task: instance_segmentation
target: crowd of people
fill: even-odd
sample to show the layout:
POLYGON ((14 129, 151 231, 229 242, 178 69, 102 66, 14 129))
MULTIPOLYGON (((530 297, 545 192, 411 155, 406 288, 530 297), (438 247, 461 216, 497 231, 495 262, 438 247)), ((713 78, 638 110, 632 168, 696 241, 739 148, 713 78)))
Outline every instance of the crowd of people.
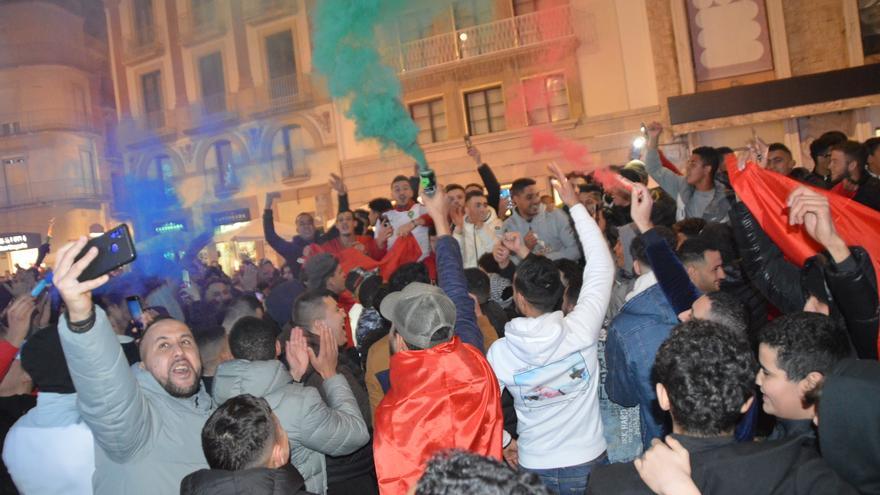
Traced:
POLYGON ((810 145, 814 169, 798 167, 786 145, 757 143, 738 156, 729 148, 698 147, 680 169, 660 152, 661 125, 648 125, 645 157, 601 173, 568 173, 551 164, 552 183, 562 207, 530 177, 514 180, 507 195, 475 146, 470 149, 481 183, 449 184, 432 194, 419 194, 419 178, 400 175, 390 183, 389 198, 376 198, 363 210, 351 210, 344 180, 330 176, 340 203, 335 223, 325 233, 308 213, 299 214, 293 240, 276 234, 272 206, 278 194, 267 195, 263 219, 265 240, 286 263, 243 261, 237 273, 229 274, 198 256, 212 235, 198 236, 177 261, 148 262, 149 252, 121 271, 82 281, 83 270, 100 254, 85 239, 41 247, 38 263, 1 284, 0 397, 4 493, 359 494, 838 494, 880 494, 880 366, 878 356, 877 240, 880 235, 880 138, 859 143, 838 132, 828 132, 810 145), (43 293, 33 289, 42 279, 52 283, 43 293), (40 266, 51 248, 52 269, 40 266), (132 312, 132 301, 143 303, 143 311, 132 312))

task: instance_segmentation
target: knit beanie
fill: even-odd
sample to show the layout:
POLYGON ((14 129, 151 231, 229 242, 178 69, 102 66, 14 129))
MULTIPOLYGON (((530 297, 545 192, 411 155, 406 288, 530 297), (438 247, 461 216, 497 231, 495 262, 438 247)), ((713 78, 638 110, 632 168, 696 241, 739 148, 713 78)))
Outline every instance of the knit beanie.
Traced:
POLYGON ((23 368, 31 377, 37 388, 42 392, 69 394, 76 392, 75 388, 70 375, 62 348, 57 327, 50 327, 40 330, 31 336, 24 345, 21 351, 21 363, 23 368))
POLYGON ((323 288, 327 279, 333 275, 339 263, 337 259, 330 253, 319 253, 309 258, 306 262, 303 268, 304 279, 303 281, 308 289, 314 289, 323 288))

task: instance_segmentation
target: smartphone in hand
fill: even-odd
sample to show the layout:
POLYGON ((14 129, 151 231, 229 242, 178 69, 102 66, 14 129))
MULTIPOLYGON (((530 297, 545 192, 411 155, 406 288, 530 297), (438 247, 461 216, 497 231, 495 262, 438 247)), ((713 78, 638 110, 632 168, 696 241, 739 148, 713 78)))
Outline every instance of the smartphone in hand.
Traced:
POLYGON ((136 254, 134 243, 127 225, 122 224, 89 241, 81 252, 76 256, 75 261, 79 261, 92 247, 98 248, 98 255, 85 269, 77 279, 81 282, 92 280, 117 269, 135 260, 136 254))

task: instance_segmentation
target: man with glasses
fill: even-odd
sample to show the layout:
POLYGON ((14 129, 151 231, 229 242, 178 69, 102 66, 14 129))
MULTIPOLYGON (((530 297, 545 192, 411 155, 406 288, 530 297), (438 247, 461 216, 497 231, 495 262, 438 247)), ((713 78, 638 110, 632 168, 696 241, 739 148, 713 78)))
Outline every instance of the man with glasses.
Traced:
POLYGON ((515 232, 519 233, 526 247, 531 253, 540 254, 554 260, 562 258, 577 260, 581 257, 571 224, 567 215, 561 210, 546 211, 542 206, 541 197, 534 180, 529 178, 520 178, 513 182, 510 191, 515 207, 511 215, 504 223, 504 233, 515 232))

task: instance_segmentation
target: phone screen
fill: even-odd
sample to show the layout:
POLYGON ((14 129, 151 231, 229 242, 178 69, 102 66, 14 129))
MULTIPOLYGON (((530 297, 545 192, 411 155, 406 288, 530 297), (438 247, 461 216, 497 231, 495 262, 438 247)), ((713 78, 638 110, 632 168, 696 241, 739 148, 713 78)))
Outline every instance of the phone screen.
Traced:
POLYGON ((127 307, 132 318, 137 326, 140 327, 140 319, 143 313, 141 302, 139 296, 130 296, 126 298, 127 307))

